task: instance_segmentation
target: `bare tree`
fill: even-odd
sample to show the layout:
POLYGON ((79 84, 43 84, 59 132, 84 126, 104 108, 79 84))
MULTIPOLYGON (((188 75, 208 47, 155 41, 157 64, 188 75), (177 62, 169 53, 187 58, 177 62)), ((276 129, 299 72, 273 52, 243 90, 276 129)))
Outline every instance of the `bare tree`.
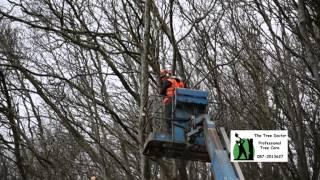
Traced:
POLYGON ((0 177, 28 179, 85 179, 93 175, 103 179, 157 179, 161 178, 204 179, 209 177, 207 164, 187 161, 166 161, 159 159, 148 159, 141 154, 146 136, 157 124, 153 124, 148 113, 150 108, 149 95, 159 93, 159 70, 169 66, 192 88, 208 90, 210 95, 209 113, 217 123, 230 129, 288 129, 290 138, 289 147, 289 162, 284 164, 272 163, 259 166, 255 163, 243 164, 245 176, 252 179, 271 178, 302 179, 318 179, 320 170, 319 141, 319 96, 320 92, 319 67, 319 3, 315 1, 279 1, 275 0, 235 1, 204 0, 196 1, 163 1, 95 0, 32 1, 18 0, 8 2, 0 7, 0 19, 2 28, 0 32, 0 165, 0 177))

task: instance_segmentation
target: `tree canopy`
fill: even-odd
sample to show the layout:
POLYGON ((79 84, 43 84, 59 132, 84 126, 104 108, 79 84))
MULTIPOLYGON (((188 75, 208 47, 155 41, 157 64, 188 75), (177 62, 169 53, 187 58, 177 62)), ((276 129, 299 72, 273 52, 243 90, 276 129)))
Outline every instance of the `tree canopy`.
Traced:
POLYGON ((320 93, 319 61, 320 53, 320 1, 236 0, 172 0, 168 1, 148 0, 56 0, 5 0, 0 3, 0 179, 87 179, 92 176, 103 179, 206 179, 210 177, 208 165, 200 162, 176 161, 145 158, 141 152, 146 136, 156 126, 150 113, 152 101, 150 97, 159 94, 160 82, 160 69, 168 68, 187 83, 190 88, 209 90, 210 97, 209 114, 218 125, 231 129, 266 129, 289 130, 289 163, 241 163, 245 177, 249 179, 320 179, 320 123, 319 119, 320 93))

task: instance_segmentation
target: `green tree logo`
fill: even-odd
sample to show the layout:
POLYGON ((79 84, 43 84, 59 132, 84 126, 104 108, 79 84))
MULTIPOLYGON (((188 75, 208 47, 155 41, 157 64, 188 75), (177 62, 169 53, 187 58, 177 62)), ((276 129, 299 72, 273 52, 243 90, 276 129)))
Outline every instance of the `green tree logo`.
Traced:
POLYGON ((233 149, 233 152, 234 160, 253 160, 254 154, 253 139, 245 138, 240 138, 238 134, 236 132, 235 137, 239 139, 235 142, 233 149))

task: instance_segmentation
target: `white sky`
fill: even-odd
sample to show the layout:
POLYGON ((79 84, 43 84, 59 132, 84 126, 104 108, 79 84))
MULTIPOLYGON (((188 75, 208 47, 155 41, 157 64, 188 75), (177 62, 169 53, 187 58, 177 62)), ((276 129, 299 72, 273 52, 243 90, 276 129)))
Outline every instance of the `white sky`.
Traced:
POLYGON ((1 6, 5 6, 9 5, 8 1, 6 0, 0 0, 0 8, 1 6))

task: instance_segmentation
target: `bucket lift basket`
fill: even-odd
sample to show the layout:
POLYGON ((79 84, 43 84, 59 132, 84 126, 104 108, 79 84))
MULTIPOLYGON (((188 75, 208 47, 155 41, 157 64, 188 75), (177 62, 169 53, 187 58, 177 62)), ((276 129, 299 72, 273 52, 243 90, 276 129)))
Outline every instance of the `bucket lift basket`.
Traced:
POLYGON ((206 114, 208 102, 208 92, 204 91, 194 90, 182 88, 176 89, 174 98, 172 100, 172 116, 170 117, 171 123, 171 130, 168 132, 164 131, 160 131, 152 132, 148 137, 145 143, 143 153, 148 156, 161 157, 189 160, 198 161, 210 162, 210 158, 207 151, 205 144, 205 138, 202 129, 198 126, 194 130, 195 124, 195 119, 201 115, 206 114))

